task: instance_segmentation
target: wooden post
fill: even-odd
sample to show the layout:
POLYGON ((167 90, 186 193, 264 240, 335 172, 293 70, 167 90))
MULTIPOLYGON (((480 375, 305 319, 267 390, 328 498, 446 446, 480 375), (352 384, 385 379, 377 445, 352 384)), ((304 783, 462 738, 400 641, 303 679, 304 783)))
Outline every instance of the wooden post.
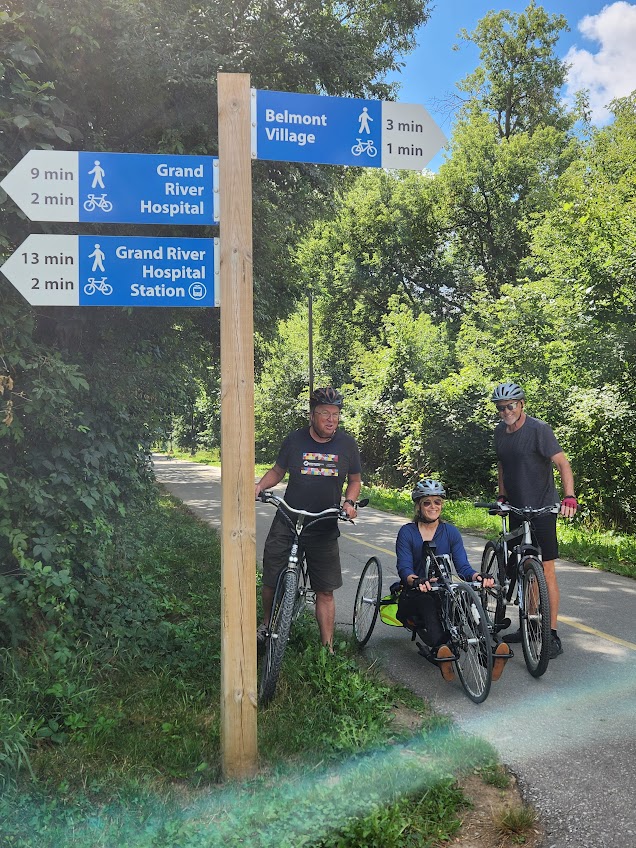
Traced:
POLYGON ((221 740, 223 773, 227 779, 239 779, 252 776, 257 768, 256 564, 254 479, 255 465, 254 430, 254 382, 252 244, 251 110, 249 75, 220 73, 218 77, 220 233, 221 444, 222 483, 221 518, 222 587, 221 678, 221 740))

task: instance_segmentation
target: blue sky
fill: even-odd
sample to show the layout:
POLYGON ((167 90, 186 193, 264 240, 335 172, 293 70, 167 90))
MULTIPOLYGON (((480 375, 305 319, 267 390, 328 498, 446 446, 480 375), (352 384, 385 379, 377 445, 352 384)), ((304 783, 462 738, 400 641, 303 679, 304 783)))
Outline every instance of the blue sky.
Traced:
MULTIPOLYGON (((562 34, 556 49, 558 55, 572 65, 563 97, 570 100, 576 90, 589 89, 594 123, 601 125, 609 120, 606 105, 612 98, 629 94, 636 86, 636 2, 592 0, 545 0, 540 4, 549 14, 563 14, 571 30, 562 34)), ((390 78, 401 83, 398 100, 407 103, 420 103, 425 106, 448 137, 451 133, 453 119, 452 100, 457 91, 455 84, 473 70, 480 61, 476 46, 457 39, 457 34, 463 27, 470 32, 487 12, 507 9, 515 13, 521 13, 529 3, 525 0, 437 0, 428 22, 417 34, 418 47, 403 59, 405 66, 401 74, 390 78), (459 45, 459 50, 453 51, 453 45, 459 45)), ((428 166, 435 171, 444 159, 440 153, 428 166)))

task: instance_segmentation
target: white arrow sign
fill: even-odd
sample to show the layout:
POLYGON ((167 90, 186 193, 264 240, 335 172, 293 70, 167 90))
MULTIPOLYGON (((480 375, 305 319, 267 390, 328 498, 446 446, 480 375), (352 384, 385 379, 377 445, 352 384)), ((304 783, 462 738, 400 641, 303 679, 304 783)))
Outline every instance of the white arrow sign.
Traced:
POLYGON ((445 135, 422 105, 262 90, 252 90, 252 157, 258 159, 382 168, 422 170, 447 142, 445 135))
POLYGON ((30 150, 0 184, 30 219, 38 221, 201 225, 218 222, 218 158, 208 156, 171 155, 74 151, 30 150))
POLYGON ((218 239, 141 237, 137 236, 30 235, 2 267, 2 271, 29 303, 35 306, 209 307, 219 305, 219 262, 218 239))

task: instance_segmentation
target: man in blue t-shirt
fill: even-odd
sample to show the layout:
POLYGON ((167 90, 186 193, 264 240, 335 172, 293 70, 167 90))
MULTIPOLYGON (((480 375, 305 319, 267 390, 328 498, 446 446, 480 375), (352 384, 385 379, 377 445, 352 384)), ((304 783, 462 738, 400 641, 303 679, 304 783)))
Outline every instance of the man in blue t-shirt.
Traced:
MULTIPOLYGON (((495 429, 494 440, 498 461, 499 502, 508 502, 519 508, 528 507, 536 509, 559 502, 552 467, 557 466, 565 495, 561 502, 561 515, 570 518, 575 514, 578 504, 574 492, 574 481, 569 461, 548 424, 525 413, 525 394, 521 386, 511 381, 497 385, 490 400, 496 404, 500 419, 495 429)), ((557 620, 560 597, 555 568, 558 552, 555 514, 551 513, 533 519, 536 538, 541 550, 550 604, 552 636, 550 658, 558 656, 563 650, 557 631, 557 620)), ((520 631, 506 636, 508 643, 521 641, 520 631)), ((518 526, 522 518, 510 514, 510 528, 518 526)))
MULTIPOLYGON (((340 504, 343 486, 347 483, 342 507, 350 519, 357 516, 355 507, 361 488, 361 467, 358 447, 353 437, 338 428, 343 401, 342 395, 331 387, 315 389, 310 398, 310 425, 293 432, 284 440, 275 464, 256 484, 255 497, 279 483, 289 471, 289 478, 284 500, 293 508, 317 512, 340 504)), ((322 644, 332 650, 335 616, 334 590, 343 585, 338 546, 339 529, 336 518, 319 522, 302 535, 311 586, 316 596, 316 613, 322 644)), ((262 595, 264 619, 257 631, 258 642, 263 642, 267 631, 278 574, 286 566, 293 539, 292 531, 277 513, 270 529, 264 548, 262 595)))

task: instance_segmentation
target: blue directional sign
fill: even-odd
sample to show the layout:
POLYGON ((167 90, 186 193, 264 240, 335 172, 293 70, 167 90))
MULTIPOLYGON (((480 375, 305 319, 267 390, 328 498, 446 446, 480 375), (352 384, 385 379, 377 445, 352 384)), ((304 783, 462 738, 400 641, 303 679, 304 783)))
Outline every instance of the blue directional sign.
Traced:
POLYGON ((219 305, 219 262, 218 239, 182 239, 118 236, 86 236, 30 235, 2 267, 3 273, 31 304, 54 306, 210 307, 219 305))
POLYGON ((422 170, 446 142, 446 137, 422 105, 262 90, 252 90, 252 154, 254 158, 268 160, 422 170))
POLYGON ((31 150, 11 171, 0 184, 31 220, 46 221, 115 223, 208 225, 218 222, 218 158, 206 156, 31 150))

